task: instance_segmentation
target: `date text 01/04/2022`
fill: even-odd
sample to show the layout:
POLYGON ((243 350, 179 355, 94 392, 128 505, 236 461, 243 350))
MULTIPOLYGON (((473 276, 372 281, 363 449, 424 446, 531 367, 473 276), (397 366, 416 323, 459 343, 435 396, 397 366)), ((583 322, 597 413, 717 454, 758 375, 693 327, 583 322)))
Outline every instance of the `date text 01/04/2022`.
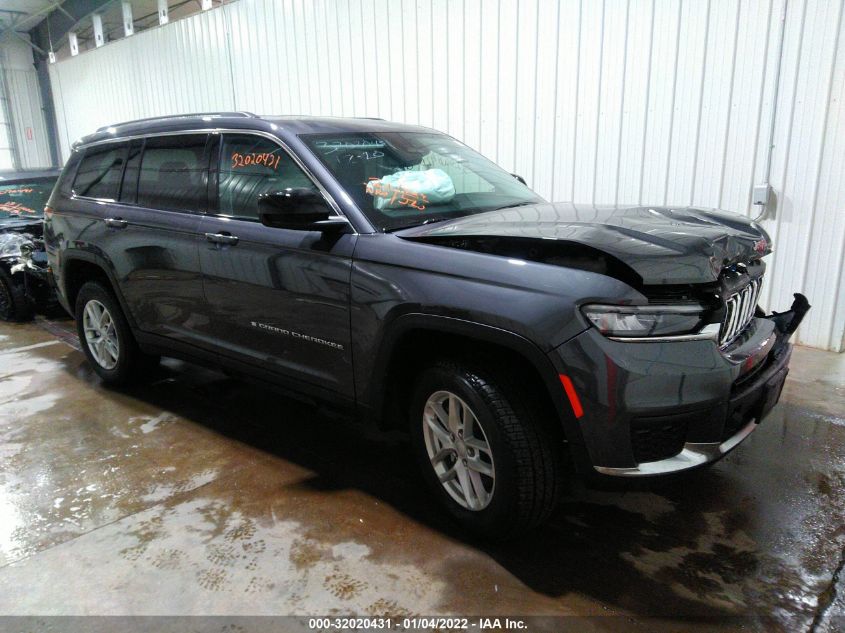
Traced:
POLYGON ((438 629, 457 630, 524 630, 528 628, 526 621, 521 619, 490 617, 469 618, 461 617, 405 617, 401 619, 386 617, 333 617, 311 618, 307 621, 310 630, 397 630, 404 631, 438 629))

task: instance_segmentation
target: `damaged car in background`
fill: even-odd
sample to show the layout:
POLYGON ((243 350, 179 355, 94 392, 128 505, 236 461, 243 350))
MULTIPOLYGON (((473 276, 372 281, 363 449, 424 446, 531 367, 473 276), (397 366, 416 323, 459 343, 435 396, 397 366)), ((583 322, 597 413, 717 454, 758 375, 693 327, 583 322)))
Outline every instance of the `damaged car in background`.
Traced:
POLYGON ((16 173, 0 177, 0 319, 7 321, 24 321, 32 318, 36 312, 51 312, 59 307, 49 278, 49 271, 43 240, 43 210, 58 176, 58 172, 39 172, 35 173, 16 173))

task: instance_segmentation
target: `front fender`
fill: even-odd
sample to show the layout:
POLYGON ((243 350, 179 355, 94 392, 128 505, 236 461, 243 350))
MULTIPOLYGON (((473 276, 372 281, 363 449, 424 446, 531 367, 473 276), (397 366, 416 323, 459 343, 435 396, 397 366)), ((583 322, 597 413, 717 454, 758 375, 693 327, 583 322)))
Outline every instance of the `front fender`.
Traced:
POLYGON ((559 373, 549 356, 531 341, 513 332, 492 326, 457 318, 425 313, 411 312, 397 317, 388 324, 367 370, 356 375, 361 396, 359 400, 369 415, 378 421, 387 401, 389 378, 388 372, 397 344, 406 336, 415 333, 439 333, 459 336, 467 340, 493 344, 514 352, 531 364, 541 378, 568 441, 577 445, 583 441, 575 420, 570 413, 559 378, 559 373))

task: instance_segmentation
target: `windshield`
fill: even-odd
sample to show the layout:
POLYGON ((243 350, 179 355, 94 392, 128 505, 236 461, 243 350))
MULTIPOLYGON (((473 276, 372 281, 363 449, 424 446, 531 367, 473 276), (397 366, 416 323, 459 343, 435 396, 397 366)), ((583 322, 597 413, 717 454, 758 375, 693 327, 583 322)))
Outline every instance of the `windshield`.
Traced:
POLYGON ((460 217, 507 207, 544 202, 540 197, 506 171, 453 138, 440 133, 391 132, 387 133, 364 133, 304 136, 303 140, 320 159, 375 226, 385 232, 435 221, 460 217))

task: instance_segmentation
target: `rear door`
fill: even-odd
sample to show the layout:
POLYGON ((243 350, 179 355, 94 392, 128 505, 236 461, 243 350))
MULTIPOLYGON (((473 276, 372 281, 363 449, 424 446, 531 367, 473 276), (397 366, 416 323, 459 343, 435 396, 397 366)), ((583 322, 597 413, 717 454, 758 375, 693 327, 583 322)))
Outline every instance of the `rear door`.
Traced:
POLYGON ((109 205, 104 221, 107 237, 104 241, 108 255, 113 264, 127 305, 138 327, 144 331, 194 344, 203 342, 197 335, 196 323, 206 318, 198 252, 198 227, 207 203, 208 133, 187 133, 132 140, 128 148, 117 202, 109 205))
POLYGON ((293 157, 275 140, 254 133, 220 134, 211 171, 211 208, 200 226, 207 239, 200 248, 200 260, 204 278, 205 297, 210 309, 209 335, 219 342, 221 354, 299 381, 325 395, 353 396, 351 353, 349 343, 351 258, 356 235, 335 235, 266 227, 258 219, 257 196, 294 187, 318 188, 293 157))

